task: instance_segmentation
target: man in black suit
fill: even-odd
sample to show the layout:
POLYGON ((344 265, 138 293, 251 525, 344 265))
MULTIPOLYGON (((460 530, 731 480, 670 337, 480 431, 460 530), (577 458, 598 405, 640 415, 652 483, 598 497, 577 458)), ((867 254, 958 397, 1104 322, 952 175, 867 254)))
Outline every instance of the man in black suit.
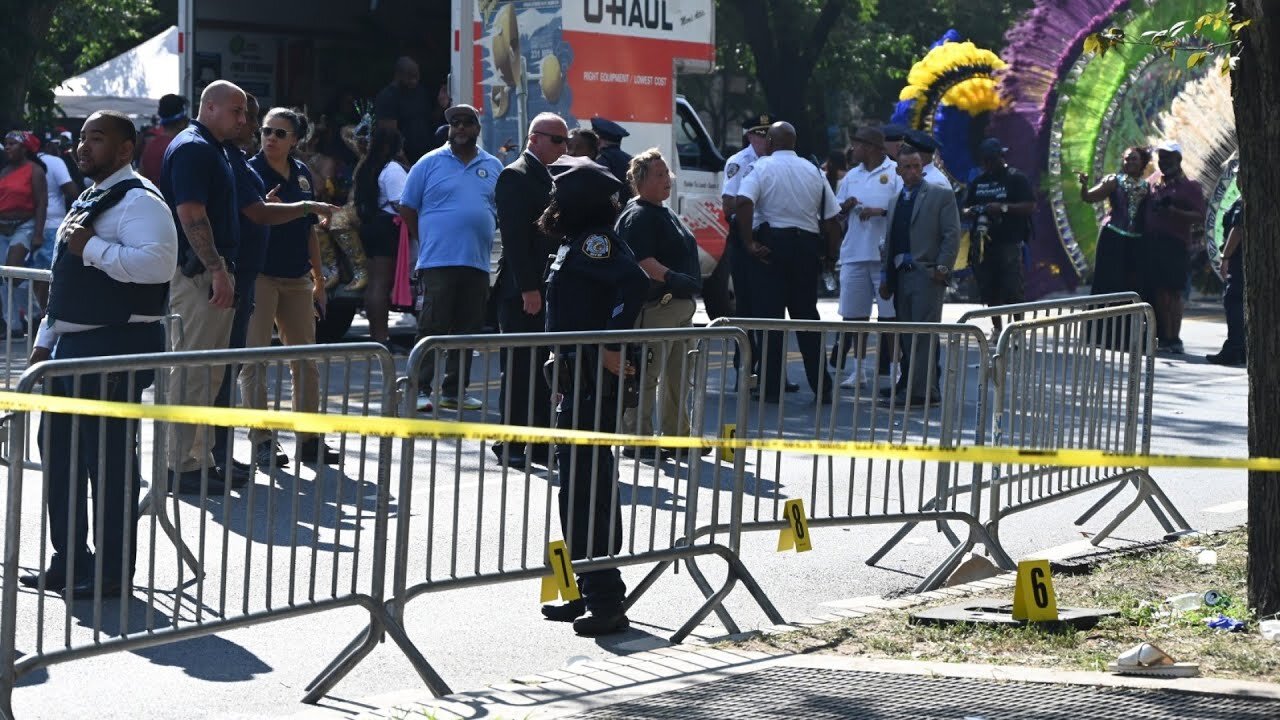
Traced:
MULTIPOLYGON (((499 175, 496 188, 496 203, 502 242, 502 254, 496 288, 499 324, 503 333, 543 332, 545 328, 544 273, 548 256, 556 253, 560 242, 544 235, 535 224, 548 205, 553 180, 546 166, 566 153, 568 130, 564 119, 552 113, 542 113, 530 122, 526 150, 499 175)), ((549 357, 549 347, 507 349, 503 357, 503 379, 500 398, 504 424, 551 427, 550 390, 542 374, 542 366, 549 357), (534 384, 530 404, 530 379, 534 384)), ((495 444, 492 451, 511 468, 523 468, 531 462, 549 464, 550 446, 533 445, 531 458, 524 447, 511 447, 495 444)))

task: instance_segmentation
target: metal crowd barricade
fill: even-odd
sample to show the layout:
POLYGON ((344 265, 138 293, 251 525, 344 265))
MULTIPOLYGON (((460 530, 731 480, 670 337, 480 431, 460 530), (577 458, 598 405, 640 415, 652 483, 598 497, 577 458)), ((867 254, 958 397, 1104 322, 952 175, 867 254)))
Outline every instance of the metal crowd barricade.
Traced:
MULTIPOLYGON (((405 605, 421 595, 447 590, 532 579, 549 575, 548 543, 564 538, 578 576, 602 569, 654 564, 656 569, 630 594, 624 607, 629 608, 674 562, 715 554, 729 565, 726 580, 673 636, 675 643, 686 636, 742 581, 774 623, 783 621, 737 558, 740 476, 696 451, 646 459, 646 448, 632 448, 635 463, 614 448, 612 471, 608 456, 584 446, 578 451, 562 444, 554 455, 545 448, 493 443, 502 433, 489 431, 471 438, 404 440, 402 445, 391 615, 403 622, 405 605), (600 511, 580 514, 560 512, 578 495, 600 511), (509 467, 512 454, 524 454, 534 462, 521 468, 509 467), (714 525, 715 533, 694 535, 699 525, 714 525)), ((420 388, 432 387, 430 418, 455 418, 440 411, 448 398, 478 397, 481 407, 457 414, 456 418, 517 426, 557 417, 551 410, 562 397, 560 421, 582 429, 629 431, 628 416, 653 412, 657 428, 663 423, 652 398, 641 391, 629 410, 626 393, 606 390, 591 397, 569 388, 611 388, 614 382, 600 350, 610 344, 632 363, 637 388, 652 375, 680 390, 676 413, 688 414, 692 437, 705 428, 743 421, 745 408, 706 396, 706 388, 717 384, 729 367, 711 362, 712 346, 740 346, 750 359, 743 332, 735 328, 650 330, 429 337, 418 343, 410 355, 403 411, 413 415, 420 388), (512 413, 513 396, 522 379, 528 411, 512 413), (446 377, 449 354, 455 354, 459 375, 446 377), (537 398, 540 379, 547 380, 553 396, 537 398), (484 379, 483 383, 463 384, 468 359, 472 376, 484 379), (545 367, 541 358, 553 352, 556 360, 545 367), (663 367, 679 367, 672 378, 663 367), (504 356, 511 363, 500 376, 504 356), (670 353, 672 365, 660 361, 670 353)), ((377 638, 374 627, 353 641, 309 687, 308 701, 318 699, 367 655, 377 638)), ((434 693, 448 694, 449 686, 433 671, 422 676, 434 693)))
POLYGON ((52 271, 11 266, 0 266, 0 318, 3 322, 4 332, 0 342, 3 348, 4 376, 0 381, 0 388, 8 390, 13 387, 17 379, 25 369, 34 343, 36 331, 34 320, 43 314, 36 293, 32 291, 32 283, 50 283, 52 271), (23 332, 24 322, 27 328, 23 332))
MULTIPOLYGON (((202 469, 199 495, 172 495, 165 448, 173 427, 160 421, 108 420, 95 416, 42 414, 38 443, 47 450, 38 476, 21 462, 34 414, 16 413, 7 429, 15 451, 9 456, 5 514, 2 603, 0 608, 0 715, 12 719, 10 699, 17 678, 42 667, 108 653, 158 645, 259 623, 344 607, 365 607, 374 626, 401 642, 404 634, 387 623, 384 592, 391 490, 391 439, 341 435, 334 444, 342 455, 341 467, 329 468, 293 453, 291 465, 259 467, 247 484, 211 492, 212 470, 202 469), (64 493, 68 517, 92 511, 89 542, 97 551, 84 559, 71 552, 63 559, 70 582, 89 580, 83 599, 65 599, 45 593, 60 590, 60 580, 41 574, 37 589, 19 588, 20 572, 49 568, 52 533, 45 506, 64 493), (106 478, 103 494, 66 493, 67 477, 82 478, 106 478), (130 548, 137 549, 131 590, 116 598, 111 586, 127 578, 130 548), (143 491, 150 497, 150 517, 129 514, 143 491), (105 505, 113 486, 122 510, 105 505), (171 550, 162 540, 166 534, 176 542, 171 550), (54 424, 67 431, 53 436, 54 424)), ((269 407, 275 410, 290 405, 289 369, 318 372, 318 412, 362 416, 395 414, 395 364, 381 344, 354 344, 152 354, 48 361, 26 371, 18 391, 86 397, 135 397, 138 388, 154 383, 142 396, 143 405, 163 403, 199 374, 209 381, 252 364, 266 371, 269 407)), ((232 445, 242 456, 247 446, 239 430, 232 445)), ((202 425, 197 433, 211 447, 213 430, 202 425)), ((218 385, 208 382, 204 405, 210 405, 218 385)), ((234 453, 230 447, 218 464, 229 465, 234 453)), ((67 548, 74 545, 69 523, 67 548)), ((415 652, 402 642, 412 661, 415 652)))
MULTIPOLYGON (((1154 316, 1149 304, 1132 304, 1012 323, 1004 329, 998 344, 994 375, 994 445, 1042 449, 1086 449, 1127 454, 1148 454, 1150 445, 1155 342, 1154 316)), ((1098 545, 1145 502, 1167 532, 1191 528, 1144 467, 1070 468, 1048 465, 995 465, 991 476, 988 528, 998 541, 999 525, 1006 516, 1066 497, 1109 485, 1116 486, 1075 523, 1083 524, 1131 483, 1137 489, 1137 496, 1090 540, 1098 545)))
MULTIPOLYGON (((956 322, 972 324, 981 319, 999 319, 1003 325, 1024 320, 1031 320, 1123 305, 1141 303, 1141 298, 1137 292, 1118 292, 1094 295, 1076 295, 1015 304, 994 306, 979 308, 964 313, 956 322)), ((993 340, 990 344, 993 352, 997 341, 993 340)))
MULTIPOLYGON (((740 327, 755 336, 760 356, 766 358, 804 343, 818 351, 818 373, 800 369, 795 363, 763 364, 754 375, 749 404, 745 381, 737 384, 738 401, 751 406, 747 423, 738 427, 738 437, 856 441, 949 447, 984 444, 989 423, 985 392, 990 363, 986 337, 972 325, 932 323, 792 321, 726 318, 712 324, 740 327), (798 380, 799 391, 770 398, 769 388, 784 388, 788 380, 798 380), (932 389, 913 398, 910 388, 932 389), (817 401, 830 391, 830 403, 817 401)), ((935 522, 955 548, 920 584, 920 589, 935 588, 975 545, 982 544, 1003 566, 1012 564, 981 524, 981 465, 964 466, 907 459, 891 460, 847 459, 814 453, 802 475, 788 475, 782 453, 750 449, 743 484, 747 498, 742 519, 743 532, 784 528, 783 502, 790 498, 803 498, 811 528, 908 522, 898 536, 866 562, 873 565, 918 522, 935 522), (946 524, 953 521, 965 524, 968 536, 960 540, 946 524)), ((743 379, 752 373, 744 360, 743 379)))

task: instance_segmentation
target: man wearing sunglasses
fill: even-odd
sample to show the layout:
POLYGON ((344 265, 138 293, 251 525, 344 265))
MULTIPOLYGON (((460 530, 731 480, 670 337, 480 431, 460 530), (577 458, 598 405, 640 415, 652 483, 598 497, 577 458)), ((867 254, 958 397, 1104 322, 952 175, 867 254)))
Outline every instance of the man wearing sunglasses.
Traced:
MULTIPOLYGON (((496 227, 495 188, 503 168, 499 160, 477 145, 481 128, 477 109, 468 105, 454 105, 444 112, 449 127, 448 144, 424 155, 410 170, 402 195, 400 213, 418 250, 415 272, 424 291, 417 327, 418 340, 431 335, 458 335, 476 333, 483 328, 489 281, 490 258, 496 227)), ((432 353, 422 365, 418 411, 431 412, 435 406, 432 389, 439 391, 441 408, 470 410, 481 409, 482 402, 465 394, 469 381, 469 353, 449 352, 443 381, 435 387, 435 359, 432 353)))
MULTIPOLYGON (((502 255, 497 282, 499 324, 503 333, 540 332, 545 328, 543 280, 547 257, 557 252, 560 241, 547 237, 536 224, 548 205, 553 180, 546 166, 566 154, 568 129, 561 116, 544 112, 530 122, 525 152, 499 174, 496 189, 498 221, 502 239, 502 255)), ((499 405, 504 411, 504 424, 551 427, 550 390, 540 370, 549 357, 549 348, 516 348, 504 353, 503 374, 499 405), (529 387, 531 375, 534 384, 531 404, 529 387)), ((522 469, 530 462, 547 465, 552 447, 534 444, 531 458, 525 446, 507 447, 497 442, 491 447, 497 457, 513 468, 522 469)))

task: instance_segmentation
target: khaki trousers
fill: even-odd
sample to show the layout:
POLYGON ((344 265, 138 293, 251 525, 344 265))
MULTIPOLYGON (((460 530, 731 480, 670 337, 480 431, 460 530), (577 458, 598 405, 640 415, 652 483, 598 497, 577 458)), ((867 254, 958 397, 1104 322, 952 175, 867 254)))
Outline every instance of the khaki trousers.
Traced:
MULTIPOLYGON (((283 345, 311 345, 316 341, 316 323, 311 275, 295 278, 284 278, 259 275, 255 287, 255 306, 247 329, 246 348, 270 347, 274 328, 278 327, 283 345)), ((319 408, 318 367, 314 361, 295 361, 290 363, 292 386, 292 410, 299 412, 317 412, 319 408)), ((266 365, 253 363, 244 365, 239 376, 243 407, 255 409, 268 409, 266 365)), ((273 433, 268 430, 254 429, 248 434, 254 444, 270 439, 273 433)), ((303 442, 316 436, 299 433, 298 441, 303 442)))
MULTIPOLYGON (((662 436, 689 436, 692 407, 689 397, 689 378, 693 368, 687 356, 688 342, 647 344, 646 350, 651 356, 643 381, 640 407, 626 410, 623 417, 623 431, 630 434, 654 435, 654 411, 658 413, 658 434, 662 436)), ((655 302, 645 304, 637 322, 638 329, 691 327, 697 301, 691 299, 675 298, 665 305, 655 302)))
MULTIPOLYGON (((193 277, 187 277, 176 270, 170 285, 170 312, 182 317, 182 332, 172 346, 173 351, 215 350, 228 348, 235 312, 234 308, 218 309, 209 304, 212 281, 210 272, 205 271, 193 277)), ((214 431, 211 427, 175 423, 168 454, 168 465, 175 473, 216 466, 211 450, 214 442, 214 431)), ((168 388, 168 404, 212 406, 223 382, 225 365, 209 368, 176 368, 171 371, 168 388)))

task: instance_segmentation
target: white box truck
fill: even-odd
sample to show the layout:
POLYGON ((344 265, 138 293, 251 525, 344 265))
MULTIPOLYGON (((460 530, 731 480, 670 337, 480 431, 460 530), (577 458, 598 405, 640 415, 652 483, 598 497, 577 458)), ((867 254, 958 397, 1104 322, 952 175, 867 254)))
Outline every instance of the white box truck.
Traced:
MULTIPOLYGON (((189 97, 213 79, 228 79, 258 96, 264 108, 277 103, 302 104, 314 110, 360 98, 369 100, 390 81, 395 57, 406 53, 420 62, 424 84, 446 79, 452 99, 477 106, 482 114, 482 145, 507 163, 520 152, 529 118, 544 110, 562 115, 572 127, 588 127, 592 117, 602 115, 630 131, 622 147, 632 153, 658 146, 677 175, 670 203, 698 239, 705 283, 704 296, 710 315, 726 314, 732 309, 727 263, 722 263, 727 232, 719 199, 724 160, 693 107, 677 91, 679 74, 709 72, 714 64, 714 0, 275 0, 178 0, 183 89, 189 97)), ((321 335, 330 339, 346 332, 361 298, 337 293, 321 335)))

